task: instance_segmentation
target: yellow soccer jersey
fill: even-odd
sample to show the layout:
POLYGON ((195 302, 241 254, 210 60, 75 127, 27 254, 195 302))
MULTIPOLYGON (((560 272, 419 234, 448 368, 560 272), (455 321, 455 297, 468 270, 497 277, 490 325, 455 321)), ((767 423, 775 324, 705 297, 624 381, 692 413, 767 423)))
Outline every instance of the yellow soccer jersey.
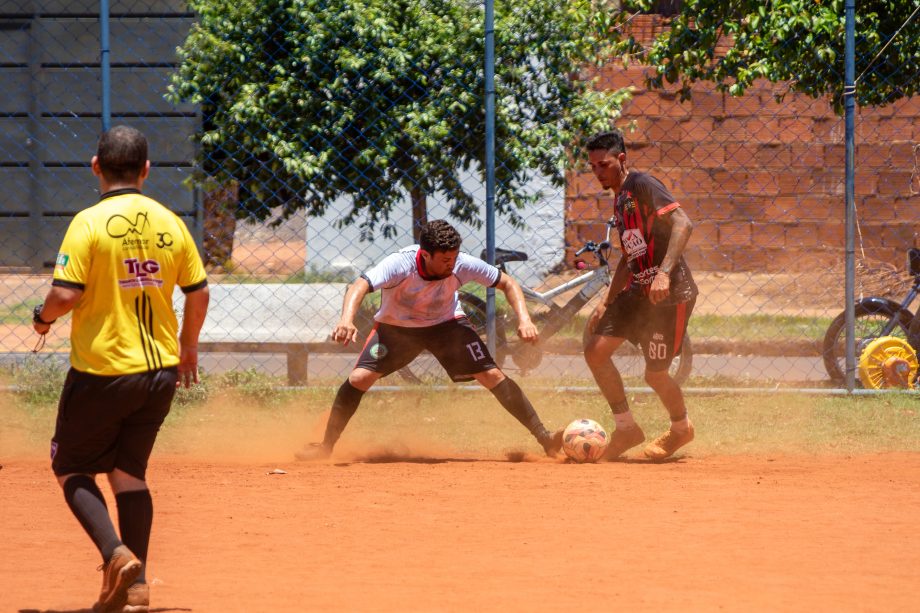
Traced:
POLYGON ((71 341, 71 364, 76 370, 99 375, 123 375, 174 366, 179 363, 178 324, 171 297, 177 284, 186 294, 207 285, 206 274, 196 246, 184 222, 164 206, 132 189, 111 191, 97 204, 78 213, 70 224, 56 260, 52 285, 83 289, 83 294, 73 310, 71 341))

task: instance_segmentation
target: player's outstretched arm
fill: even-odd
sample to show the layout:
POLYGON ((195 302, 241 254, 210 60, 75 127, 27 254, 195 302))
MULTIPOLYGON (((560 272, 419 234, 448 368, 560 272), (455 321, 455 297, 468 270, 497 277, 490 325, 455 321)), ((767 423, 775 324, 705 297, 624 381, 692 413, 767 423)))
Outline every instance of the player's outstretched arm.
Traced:
POLYGON ((504 294, 508 303, 516 315, 518 322, 518 335, 523 341, 534 342, 538 340, 538 332, 536 327, 532 322, 527 309, 525 299, 519 285, 513 278, 502 272, 499 281, 496 285, 504 294))
POLYGON ((357 329, 354 323, 355 318, 362 302, 364 298, 370 291, 370 285, 362 276, 349 286, 345 296, 341 318, 334 328, 332 334, 332 340, 346 345, 350 342, 357 342, 357 329))

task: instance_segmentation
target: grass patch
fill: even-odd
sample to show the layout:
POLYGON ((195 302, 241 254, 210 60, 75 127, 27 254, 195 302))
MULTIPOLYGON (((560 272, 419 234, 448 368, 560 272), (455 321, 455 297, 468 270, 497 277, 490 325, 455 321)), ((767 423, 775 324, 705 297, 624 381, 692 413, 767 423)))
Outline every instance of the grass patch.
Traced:
POLYGON ((795 340, 800 339, 822 339, 832 320, 830 317, 812 317, 758 314, 729 316, 723 316, 707 314, 693 314, 688 325, 688 333, 691 338, 713 338, 740 339, 754 341, 771 341, 781 339, 795 340))
POLYGON ((346 272, 337 272, 317 270, 314 266, 310 269, 284 275, 273 275, 230 272, 223 274, 212 274, 212 283, 254 284, 274 284, 278 283, 287 284, 334 283, 352 283, 355 279, 355 274, 346 272))
POLYGON ((35 306, 43 301, 38 298, 20 302, 10 305, 4 304, 0 305, 0 324, 29 324, 31 327, 32 319, 32 312, 35 306))
MULTIPOLYGON (((694 456, 744 454, 845 454, 899 451, 920 452, 920 395, 896 393, 855 397, 785 393, 687 394, 687 402, 698 436, 687 452, 694 456)), ((305 389, 281 389, 279 379, 248 371, 207 376, 200 387, 180 391, 161 434, 157 448, 169 453, 226 454, 287 459, 302 443, 320 438, 337 385, 315 386, 305 389)), ((539 454, 539 448, 524 428, 505 411, 488 391, 450 385, 446 390, 418 387, 397 392, 377 391, 367 394, 340 442, 345 451, 384 448, 438 457, 462 454, 493 458, 513 449, 539 454)), ((30 449, 44 451, 54 423, 64 368, 37 363, 4 374, 19 391, 6 394, 0 420, 0 441, 9 447, 9 437, 14 435, 30 449)), ((590 417, 612 430, 614 425, 609 409, 597 391, 557 391, 531 379, 521 383, 548 428, 562 427, 575 418, 590 417)), ((668 426, 666 413, 655 395, 638 391, 629 396, 632 411, 650 439, 668 426)), ((553 381, 556 386, 574 382, 553 381)))

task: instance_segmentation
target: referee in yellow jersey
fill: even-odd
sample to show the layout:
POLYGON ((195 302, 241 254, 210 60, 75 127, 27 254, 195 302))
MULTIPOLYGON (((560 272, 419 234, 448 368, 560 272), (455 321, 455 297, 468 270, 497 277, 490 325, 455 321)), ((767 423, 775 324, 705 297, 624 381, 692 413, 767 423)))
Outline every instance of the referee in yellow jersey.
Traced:
POLYGON ((101 201, 77 214, 68 228, 56 260, 52 285, 44 303, 32 313, 35 332, 44 336, 57 318, 72 310, 71 364, 61 396, 51 449, 52 467, 69 507, 100 552, 104 570, 102 588, 93 611, 141 612, 150 610, 145 570, 153 513, 152 499, 145 480, 148 460, 159 429, 169 411, 176 387, 198 382, 197 347, 209 300, 206 274, 195 244, 184 222, 164 206, 140 193, 150 169, 146 138, 139 130, 119 125, 103 133, 90 166, 100 185, 101 201), (105 472, 115 496, 120 534, 116 532, 94 476, 105 472), (173 309, 172 296, 177 285, 186 296, 181 332, 173 309))

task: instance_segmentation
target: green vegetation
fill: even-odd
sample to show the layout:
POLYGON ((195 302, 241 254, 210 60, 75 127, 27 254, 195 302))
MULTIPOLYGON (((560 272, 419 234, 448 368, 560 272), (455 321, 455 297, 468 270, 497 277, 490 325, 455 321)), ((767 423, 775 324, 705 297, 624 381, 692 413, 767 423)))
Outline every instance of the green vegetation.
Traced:
POLYGON ((299 271, 292 274, 277 276, 261 274, 239 273, 233 272, 222 275, 212 275, 212 283, 259 284, 271 284, 275 283, 292 284, 327 283, 349 283, 354 281, 354 275, 347 273, 339 272, 321 271, 313 267, 308 271, 299 271))
POLYGON ((32 318, 32 309, 42 301, 36 298, 36 299, 19 302, 11 305, 4 304, 0 305, 0 323, 5 324, 16 324, 27 323, 31 324, 32 318))
MULTIPOLYGON (((851 397, 738 391, 730 394, 691 394, 686 398, 697 429, 697 440, 686 450, 690 455, 812 453, 845 454, 896 451, 920 452, 920 398, 915 394, 896 393, 851 397)), ((162 431, 158 448, 167 453, 220 452, 238 457, 256 454, 286 460, 303 443, 321 436, 326 414, 335 393, 335 386, 315 386, 301 390, 279 389, 277 379, 246 372, 208 377, 201 395, 178 400, 162 431)), ((403 454, 445 456, 458 453, 482 457, 501 457, 507 450, 540 451, 529 435, 484 389, 451 385, 447 390, 416 387, 399 392, 379 391, 368 394, 341 441, 342 449, 395 450, 403 454)), ((19 370, 21 392, 11 395, 0 415, 0 442, 6 441, 2 433, 15 433, 21 449, 43 452, 53 426, 57 398, 37 376, 27 380, 19 370), (26 381, 40 390, 31 394, 22 383, 26 381)), ((541 382, 528 379, 521 381, 548 427, 562 427, 574 418, 591 417, 612 430, 613 420, 598 392, 544 387, 541 382)), ((667 426, 667 417, 655 395, 644 393, 630 393, 631 409, 650 437, 667 426)))
POLYGON ((756 341, 794 340, 809 339, 814 340, 823 338, 833 318, 777 315, 734 315, 728 316, 701 314, 694 314, 690 319, 688 333, 692 339, 713 338, 756 341))
MULTIPOLYGON (((779 0, 771 2, 760 0, 684 0, 672 23, 640 57, 658 70, 648 81, 654 88, 677 83, 682 100, 690 97, 693 83, 700 81, 716 82, 718 88, 739 97, 760 78, 789 84, 783 91, 798 91, 814 98, 829 96, 838 113, 843 108, 845 23, 844 0, 779 0), (716 57, 715 53, 720 44, 730 45, 724 56, 716 57)), ((857 105, 884 105, 916 94, 920 89, 920 81, 917 77, 920 60, 920 19, 915 18, 916 0, 860 0, 855 13, 855 62, 860 84, 855 93, 857 105)), ((647 10, 655 0, 634 0, 631 4, 647 10)))
MULTIPOLYGON (((202 174, 195 179, 203 185, 239 183, 238 216, 265 220, 278 211, 285 216, 300 208, 321 216, 335 199, 348 198, 353 206, 342 223, 358 223, 365 237, 392 236, 409 228, 398 228, 390 214, 394 206, 408 197, 412 202, 414 230, 427 215, 427 197, 438 192, 449 201, 451 218, 481 223, 481 200, 469 192, 462 179, 467 172, 484 177, 484 23, 481 3, 446 0, 192 0, 189 5, 198 18, 178 52, 179 66, 171 81, 170 100, 199 104, 207 120, 198 138, 202 174)), ((496 193, 495 210, 513 224, 524 224, 519 208, 535 199, 530 184, 534 172, 561 186, 571 159, 570 144, 580 136, 608 127, 630 95, 629 91, 600 91, 586 68, 610 56, 610 25, 591 1, 555 2, 512 0, 495 6, 496 69, 496 178, 503 188, 496 193)))

